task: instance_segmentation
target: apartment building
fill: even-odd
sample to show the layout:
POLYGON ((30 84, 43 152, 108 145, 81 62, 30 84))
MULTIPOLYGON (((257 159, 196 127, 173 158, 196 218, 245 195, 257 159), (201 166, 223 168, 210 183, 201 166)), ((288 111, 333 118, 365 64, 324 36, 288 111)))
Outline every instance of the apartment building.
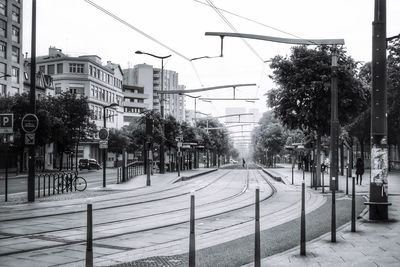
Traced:
MULTIPOLYGON (((106 128, 121 128, 123 125, 123 114, 124 110, 123 103, 124 98, 122 88, 123 72, 119 65, 109 61, 103 65, 100 57, 96 55, 85 55, 76 57, 72 57, 62 53, 62 50, 50 46, 48 55, 37 57, 36 61, 38 72, 46 75, 50 75, 53 79, 55 95, 68 91, 88 98, 89 107, 95 115, 91 118, 98 128, 102 128, 104 121, 104 108, 115 102, 120 106, 114 108, 106 108, 105 111, 106 128)), ((92 142, 82 143, 78 150, 78 158, 94 158, 102 162, 101 154, 99 149, 97 139, 92 142)))
MULTIPOLYGON (((147 105, 145 109, 152 109, 160 111, 160 96, 157 91, 161 90, 161 69, 155 68, 151 65, 145 64, 139 64, 131 68, 123 70, 124 74, 124 84, 143 87, 143 93, 148 96, 143 103, 147 105)), ((173 115, 178 121, 183 121, 185 117, 184 112, 185 104, 185 100, 183 96, 175 94, 164 94, 164 114, 165 116, 169 114, 173 115)), ((179 85, 178 73, 170 70, 164 70, 163 79, 163 91, 184 89, 184 85, 179 85)))
POLYGON ((137 119, 142 116, 142 112, 148 108, 149 104, 144 102, 151 96, 144 93, 144 87, 140 86, 128 85, 123 84, 123 107, 124 111, 123 118, 123 122, 124 126, 129 124, 137 119))
POLYGON ((22 44, 22 6, 23 2, 20 0, 0 0, 0 96, 11 95, 22 93, 23 89, 23 67, 22 44))

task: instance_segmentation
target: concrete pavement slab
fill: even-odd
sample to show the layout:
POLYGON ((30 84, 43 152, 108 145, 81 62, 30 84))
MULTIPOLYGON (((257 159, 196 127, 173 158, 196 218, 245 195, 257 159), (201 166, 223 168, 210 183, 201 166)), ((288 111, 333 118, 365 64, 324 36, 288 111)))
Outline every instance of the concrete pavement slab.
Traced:
MULTIPOLYGON (((400 250, 400 194, 400 173, 396 172, 391 172, 388 177, 389 183, 389 201, 393 203, 393 206, 389 206, 389 220, 379 222, 373 221, 369 221, 368 214, 364 214, 363 218, 357 221, 356 229, 356 233, 351 232, 349 223, 337 231, 337 243, 330 242, 330 232, 306 244, 307 256, 299 256, 299 247, 294 248, 279 254, 262 259, 262 266, 367 266, 400 266, 400 257, 398 253, 400 250)), ((368 195, 368 186, 366 182, 365 185, 357 186, 358 192, 368 195)), ((295 183, 302 178, 302 173, 295 173, 295 183)), ((287 174, 289 170, 283 170, 283 175, 287 174)), ((253 266, 252 263, 243 266, 253 266)), ((342 182, 341 188, 346 185, 342 182)), ((345 181, 342 177, 341 181, 345 181)))

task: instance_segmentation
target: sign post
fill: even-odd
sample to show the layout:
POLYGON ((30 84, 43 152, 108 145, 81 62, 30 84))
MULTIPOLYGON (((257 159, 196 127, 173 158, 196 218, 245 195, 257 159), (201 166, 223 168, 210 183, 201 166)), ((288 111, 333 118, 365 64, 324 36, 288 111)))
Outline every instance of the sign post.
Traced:
MULTIPOLYGON (((21 125, 22 128, 25 133, 25 145, 29 145, 29 160, 28 164, 29 168, 28 175, 28 202, 34 202, 35 186, 35 146, 34 148, 35 142, 35 131, 38 129, 39 121, 36 115, 32 113, 28 113, 22 118, 21 125)), ((34 101, 31 102, 34 104, 34 101)), ((34 98, 34 92, 33 95, 34 98)))
POLYGON ((108 145, 108 141, 107 141, 109 134, 107 128, 103 128, 99 130, 99 138, 101 139, 99 142, 99 148, 102 149, 103 149, 103 188, 107 187, 106 186, 106 157, 108 145))

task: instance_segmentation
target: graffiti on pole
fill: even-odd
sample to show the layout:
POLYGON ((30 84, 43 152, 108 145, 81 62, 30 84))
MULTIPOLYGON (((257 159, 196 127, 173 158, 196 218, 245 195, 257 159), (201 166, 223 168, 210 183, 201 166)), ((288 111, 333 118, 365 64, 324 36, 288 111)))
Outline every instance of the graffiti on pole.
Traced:
POLYGON ((372 164, 371 169, 371 182, 376 184, 377 185, 382 186, 382 196, 387 195, 388 193, 388 179, 387 181, 388 173, 388 149, 385 147, 373 145, 371 152, 371 160, 372 164))

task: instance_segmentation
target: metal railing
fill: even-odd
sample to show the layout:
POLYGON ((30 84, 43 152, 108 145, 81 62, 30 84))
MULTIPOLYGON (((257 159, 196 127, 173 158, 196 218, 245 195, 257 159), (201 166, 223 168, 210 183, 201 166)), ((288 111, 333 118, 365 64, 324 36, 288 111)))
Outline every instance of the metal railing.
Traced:
POLYGON ((124 167, 118 167, 117 174, 117 183, 119 183, 127 181, 131 179, 136 176, 143 175, 144 173, 144 165, 143 161, 137 161, 127 164, 127 166, 125 168, 126 176, 124 181, 123 168, 124 167))
POLYGON ((37 182, 37 197, 45 197, 47 192, 47 196, 66 193, 76 191, 81 191, 85 190, 87 185, 86 180, 81 177, 78 177, 78 172, 56 172, 52 173, 46 173, 36 174, 35 178, 37 182))

